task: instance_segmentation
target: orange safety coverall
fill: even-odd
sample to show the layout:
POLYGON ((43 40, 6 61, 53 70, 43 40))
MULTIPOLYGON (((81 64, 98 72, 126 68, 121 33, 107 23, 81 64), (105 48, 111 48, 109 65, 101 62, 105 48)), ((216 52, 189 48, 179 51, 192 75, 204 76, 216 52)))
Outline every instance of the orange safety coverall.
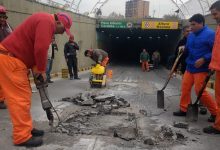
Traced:
POLYGON ((2 89, 0 85, 0 102, 3 102, 5 97, 3 95, 2 89))
POLYGON ((140 62, 142 63, 142 71, 146 71, 145 70, 149 71, 149 66, 148 61, 144 61, 140 62))
POLYGON ((107 65, 109 61, 109 57, 105 57, 101 63, 102 66, 106 67, 106 65, 107 65))
POLYGON ((33 127, 30 109, 31 105, 31 90, 28 78, 28 69, 37 68, 37 73, 41 73, 45 72, 46 68, 47 58, 48 49, 53 37, 55 29, 55 21, 54 17, 50 14, 46 13, 35 13, 26 19, 21 25, 17 27, 15 31, 10 34, 0 45, 0 50, 8 51, 12 56, 5 55, 0 53, 0 85, 2 89, 8 109, 13 126, 13 140, 14 144, 20 144, 26 141, 32 137, 31 130, 32 132, 33 127))
MULTIPOLYGON (((21 143, 25 141, 31 137, 31 131, 33 127, 32 124, 32 120, 30 115, 31 99, 31 95, 30 82, 29 84, 27 73, 28 75, 28 70, 24 63, 18 59, 14 57, 9 56, 2 54, 0 54, 0 61, 1 59, 0 68, 0 86, 2 86, 2 90, 6 99, 5 101, 7 105, 12 121, 13 125, 13 133, 14 143, 21 143)), ((7 50, 1 46, 3 45, 0 45, 0 49, 3 50, 7 50)))
MULTIPOLYGON (((205 79, 208 73, 207 72, 197 73, 191 73, 187 71, 185 71, 182 82, 182 86, 180 102, 180 107, 181 111, 186 112, 189 104, 191 103, 191 89, 194 83, 195 89, 195 91, 197 95, 202 87, 205 79)), ((203 105, 206 106, 212 115, 216 115, 217 110, 215 101, 213 99, 209 93, 205 90, 204 90, 202 95, 200 99, 203 105)))
POLYGON ((209 65, 209 68, 212 69, 216 71, 215 88, 215 99, 217 103, 218 109, 216 119, 213 127, 217 129, 218 130, 220 130, 220 26, 218 25, 216 32, 214 45, 213 48, 211 62, 209 65))

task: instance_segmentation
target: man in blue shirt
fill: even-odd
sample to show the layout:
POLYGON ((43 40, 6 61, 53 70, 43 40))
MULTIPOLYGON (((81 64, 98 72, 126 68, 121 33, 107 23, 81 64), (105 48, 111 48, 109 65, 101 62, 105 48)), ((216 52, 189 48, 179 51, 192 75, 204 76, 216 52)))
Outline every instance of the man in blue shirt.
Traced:
MULTIPOLYGON (((180 110, 176 112, 173 113, 174 116, 186 116, 187 107, 191 102, 191 89, 194 84, 196 94, 198 95, 199 92, 201 88, 208 73, 208 66, 210 62, 211 58, 213 44, 215 35, 214 31, 205 26, 205 21, 204 17, 200 14, 195 14, 189 20, 192 32, 192 33, 189 34, 186 45, 184 53, 186 53, 187 54, 186 63, 187 64, 185 73, 184 74, 182 82, 181 94, 180 103, 180 110)), ((211 114, 210 118, 207 120, 210 122, 214 122, 217 112, 217 107, 216 103, 209 93, 205 90, 204 90, 202 95, 200 99, 203 105, 207 107, 211 114)))

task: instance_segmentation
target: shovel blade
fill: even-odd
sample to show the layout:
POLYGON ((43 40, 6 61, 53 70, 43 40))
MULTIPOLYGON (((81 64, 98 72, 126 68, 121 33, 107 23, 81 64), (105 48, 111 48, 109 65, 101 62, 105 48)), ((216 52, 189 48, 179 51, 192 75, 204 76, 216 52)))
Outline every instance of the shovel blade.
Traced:
POLYGON ((196 122, 198 119, 198 105, 196 104, 189 104, 188 107, 186 114, 186 121, 189 122, 196 122))
POLYGON ((158 90, 157 93, 157 107, 163 109, 164 109, 164 91, 162 90, 158 90))

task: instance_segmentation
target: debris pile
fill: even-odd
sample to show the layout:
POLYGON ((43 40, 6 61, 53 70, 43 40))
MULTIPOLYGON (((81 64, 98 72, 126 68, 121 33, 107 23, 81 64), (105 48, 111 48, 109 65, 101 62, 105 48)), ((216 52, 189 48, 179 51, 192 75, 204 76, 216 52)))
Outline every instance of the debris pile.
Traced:
POLYGON ((81 93, 74 97, 70 97, 62 98, 62 101, 66 101, 71 102, 78 106, 79 106, 80 110, 74 111, 72 113, 68 114, 67 118, 62 121, 56 128, 55 132, 64 133, 72 136, 75 134, 81 134, 92 135, 90 134, 100 135, 111 136, 116 135, 125 139, 129 140, 134 139, 136 135, 134 134, 133 130, 135 127, 134 122, 135 118, 135 114, 130 113, 126 112, 122 112, 115 109, 130 107, 130 104, 124 99, 111 94, 108 95, 104 94, 92 94, 88 92, 86 93, 81 93), (122 127, 129 128, 129 130, 121 130, 122 127))
POLYGON ((95 111, 82 110, 78 112, 76 112, 70 115, 61 123, 57 126, 56 131, 57 132, 61 133, 65 133, 72 136, 75 134, 85 134, 89 135, 92 134, 92 128, 96 127, 97 126, 96 122, 91 121, 91 119, 90 118, 97 115, 99 113, 95 111))
POLYGON ((145 138, 144 140, 144 144, 151 145, 156 145, 164 143, 170 143, 181 142, 186 140, 186 137, 179 131, 174 130, 172 127, 173 126, 163 125, 161 126, 157 129, 156 134, 155 136, 145 138))
POLYGON ((179 128, 187 129, 187 132, 192 133, 190 134, 201 135, 202 134, 200 129, 194 128, 189 126, 189 124, 185 122, 174 122, 173 125, 174 127, 179 128))
POLYGON ((164 140, 173 141, 177 141, 178 139, 178 141, 186 139, 185 138, 185 136, 179 131, 175 131, 172 127, 167 125, 164 125, 160 127, 160 132, 158 138, 163 141, 164 140))
POLYGON ((97 95, 89 93, 81 93, 74 97, 70 97, 62 98, 62 101, 65 101, 72 102, 77 105, 84 106, 90 106, 93 108, 97 108, 99 112, 100 113, 109 114, 114 109, 129 107, 130 107, 130 105, 127 101, 120 97, 116 97, 116 96, 111 94, 107 95, 105 94, 101 94, 97 95))

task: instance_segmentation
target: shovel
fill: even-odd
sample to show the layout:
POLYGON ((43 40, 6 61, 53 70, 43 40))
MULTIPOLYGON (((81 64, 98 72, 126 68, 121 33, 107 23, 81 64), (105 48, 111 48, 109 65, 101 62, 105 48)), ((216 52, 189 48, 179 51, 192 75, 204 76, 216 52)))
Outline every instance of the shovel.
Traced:
POLYGON ((201 97, 204 90, 205 89, 208 82, 210 78, 214 73, 214 71, 209 71, 208 75, 207 76, 204 81, 203 85, 198 94, 196 101, 192 104, 192 102, 189 104, 187 109, 186 116, 186 121, 189 122, 197 121, 198 119, 198 110, 199 106, 198 103, 201 97))
POLYGON ((183 53, 184 52, 179 50, 177 57, 175 61, 169 74, 168 78, 165 83, 162 89, 157 91, 157 107, 163 109, 164 107, 164 91, 163 91, 166 87, 170 80, 171 79, 176 67, 178 62, 179 62, 179 60, 183 53))

